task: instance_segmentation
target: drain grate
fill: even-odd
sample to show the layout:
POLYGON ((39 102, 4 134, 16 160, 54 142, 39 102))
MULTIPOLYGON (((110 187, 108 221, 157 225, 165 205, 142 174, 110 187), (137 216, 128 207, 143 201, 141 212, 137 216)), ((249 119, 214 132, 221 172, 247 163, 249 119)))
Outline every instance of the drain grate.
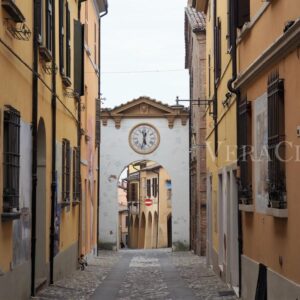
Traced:
POLYGON ((218 292, 219 296, 234 296, 235 294, 235 292, 230 290, 231 291, 220 291, 218 292))

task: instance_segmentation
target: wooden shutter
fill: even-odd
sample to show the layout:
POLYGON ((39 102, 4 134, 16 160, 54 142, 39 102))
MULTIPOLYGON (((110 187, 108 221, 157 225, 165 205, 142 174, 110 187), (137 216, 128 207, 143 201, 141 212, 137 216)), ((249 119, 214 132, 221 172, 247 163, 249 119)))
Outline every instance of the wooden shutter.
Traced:
POLYGON ((252 175, 251 177, 252 164, 249 150, 251 149, 249 146, 250 142, 251 130, 251 108, 250 104, 247 100, 247 98, 245 98, 240 101, 238 108, 238 158, 240 170, 240 178, 239 197, 240 201, 244 204, 252 204, 252 191, 251 187, 252 175))
POLYGON ((66 6, 66 75, 69 79, 71 76, 71 29, 70 18, 71 20, 70 13, 69 4, 67 1, 66 6))
POLYGON ((286 192, 285 181, 285 165, 284 161, 285 149, 282 143, 285 138, 284 101, 284 81, 280 78, 277 70, 268 77, 268 147, 269 161, 268 166, 269 188, 269 194, 270 206, 278 208, 286 208, 285 194, 286 192))
POLYGON ((250 0, 237 0, 237 26, 238 28, 242 28, 245 23, 250 21, 250 0))
POLYGON ((46 12, 45 11, 46 18, 46 47, 51 53, 52 51, 52 12, 52 0, 46 0, 46 8, 45 6, 46 12))
POLYGON ((83 43, 84 26, 78 20, 74 20, 74 89, 80 96, 84 95, 84 41, 83 43))
POLYGON ((64 30, 64 0, 59 0, 59 55, 60 69, 60 73, 63 75, 65 75, 64 56, 64 38, 65 34, 64 30))

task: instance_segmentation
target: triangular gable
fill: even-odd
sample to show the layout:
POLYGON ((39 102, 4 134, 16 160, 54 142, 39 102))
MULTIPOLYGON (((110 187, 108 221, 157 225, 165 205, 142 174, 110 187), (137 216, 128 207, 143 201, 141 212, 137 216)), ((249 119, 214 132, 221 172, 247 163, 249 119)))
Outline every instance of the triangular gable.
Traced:
POLYGON ((167 118, 169 123, 169 127, 172 128, 175 119, 180 117, 184 126, 188 118, 188 110, 182 106, 170 106, 161 102, 155 100, 148 97, 141 97, 116 107, 113 109, 103 109, 101 112, 101 117, 103 126, 107 126, 107 120, 112 118, 115 122, 116 128, 120 128, 121 120, 124 118, 167 118))

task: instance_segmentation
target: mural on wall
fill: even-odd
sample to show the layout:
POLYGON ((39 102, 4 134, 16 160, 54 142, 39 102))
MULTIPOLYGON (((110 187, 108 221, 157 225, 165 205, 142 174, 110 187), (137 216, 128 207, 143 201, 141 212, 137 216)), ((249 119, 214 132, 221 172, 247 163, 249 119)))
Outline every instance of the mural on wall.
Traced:
POLYGON ((267 208, 268 202, 268 149, 268 128, 267 119, 268 115, 267 106, 267 95, 265 94, 260 97, 254 102, 254 116, 253 120, 254 136, 254 155, 255 177, 254 191, 255 195, 255 207, 257 212, 265 213, 267 208))

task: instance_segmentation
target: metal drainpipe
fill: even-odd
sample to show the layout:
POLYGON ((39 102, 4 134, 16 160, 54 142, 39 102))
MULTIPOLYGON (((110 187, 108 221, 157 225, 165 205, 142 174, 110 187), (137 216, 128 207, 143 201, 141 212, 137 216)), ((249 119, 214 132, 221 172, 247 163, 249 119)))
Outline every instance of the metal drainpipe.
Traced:
MULTIPOLYGON (((236 45, 237 33, 237 0, 231 0, 230 14, 231 30, 230 34, 232 47, 231 51, 232 65, 232 78, 228 82, 227 87, 230 92, 236 95, 236 120, 238 124, 239 117, 238 109, 240 100, 240 90, 233 87, 233 83, 237 78, 237 49, 236 45)), ((241 258, 243 251, 243 244, 242 221, 242 213, 239 209, 239 207, 237 204, 238 214, 238 233, 239 267, 239 297, 241 297, 242 287, 242 275, 241 273, 242 269, 241 262, 241 258)), ((239 137, 239 127, 237 123, 237 140, 239 137)))
POLYGON ((32 210, 31 240, 31 296, 35 296, 35 275, 36 253, 36 209, 37 187, 37 140, 38 106, 38 43, 38 18, 40 1, 35 0, 33 6, 34 11, 33 40, 33 67, 32 100, 32 192, 31 196, 32 210))
POLYGON ((218 97, 217 93, 216 74, 217 70, 216 69, 216 62, 217 60, 216 55, 217 51, 216 47, 217 31, 217 0, 214 0, 213 6, 213 10, 214 30, 214 104, 213 109, 214 129, 214 134, 215 154, 217 157, 218 153, 218 97))
MULTIPOLYGON (((101 66, 101 55, 100 48, 101 42, 100 44, 101 36, 101 18, 108 14, 108 6, 106 2, 105 11, 102 15, 100 14, 99 13, 98 24, 98 42, 99 46, 98 53, 98 68, 99 72, 98 87, 98 98, 100 101, 100 106, 101 104, 101 78, 100 74, 101 66)), ((100 198, 100 144, 98 146, 98 164, 97 169, 98 167, 97 180, 98 181, 97 188, 97 254, 98 256, 99 244, 99 225, 100 221, 99 218, 100 198)), ((100 132, 100 142, 101 144, 101 130, 100 132)), ((100 130, 101 128, 101 122, 100 124, 100 130)))
MULTIPOLYGON (((192 250, 192 242, 191 237, 192 239, 192 233, 191 231, 193 227, 192 224, 192 217, 191 219, 192 213, 192 195, 191 191, 192 187, 191 178, 191 171, 192 153, 192 130, 192 102, 190 102, 189 113, 189 205, 190 221, 189 223, 190 227, 189 234, 190 232, 189 238, 190 236, 189 250, 192 250)), ((189 98, 193 98, 191 94, 189 98)))
MULTIPOLYGON (((77 125, 77 146, 79 162, 78 174, 79 180, 78 179, 79 187, 79 209, 78 228, 78 256, 82 255, 81 254, 81 222, 82 204, 81 199, 82 201, 82 190, 81 169, 81 97, 80 95, 76 98, 77 104, 77 116, 78 120, 77 125)), ((81 22, 81 3, 84 1, 79 1, 78 4, 78 21, 81 22)), ((82 57, 83 61, 82 71, 82 75, 83 77, 84 70, 84 52, 82 57)))
POLYGON ((55 212, 57 204, 56 202, 57 200, 57 186, 56 163, 56 72, 54 71, 56 68, 56 34, 55 27, 56 29, 55 18, 56 14, 55 13, 55 2, 57 1, 52 1, 52 62, 52 92, 51 107, 52 129, 52 140, 51 144, 52 150, 52 172, 51 195, 51 213, 50 236, 50 284, 54 284, 54 252, 55 240, 54 242, 55 236, 55 212))

